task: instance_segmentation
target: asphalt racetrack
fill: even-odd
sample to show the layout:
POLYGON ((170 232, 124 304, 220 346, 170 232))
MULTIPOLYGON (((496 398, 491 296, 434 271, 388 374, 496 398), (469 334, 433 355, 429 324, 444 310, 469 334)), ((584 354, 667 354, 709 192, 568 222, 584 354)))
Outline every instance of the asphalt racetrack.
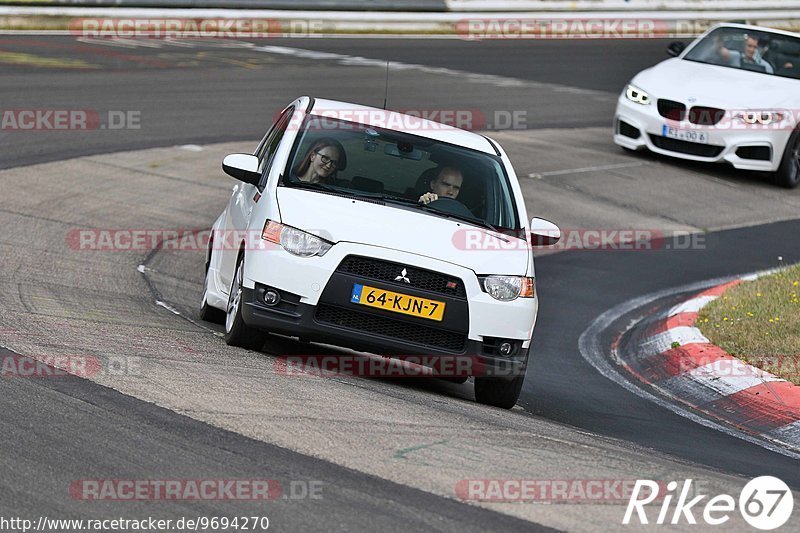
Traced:
MULTIPOLYGON (((331 39, 163 42, 151 40, 92 43, 65 36, 0 36, 2 109, 83 109, 100 118, 94 131, 0 131, 0 344, 3 358, 81 355, 96 358, 104 369, 120 363, 123 371, 36 379, 0 377, 1 435, 0 515, 4 516, 72 518, 266 515, 277 530, 439 530, 443 531, 604 530, 620 528, 626 500, 559 504, 486 502, 461 497, 459 481, 479 479, 694 481, 707 494, 737 494, 749 478, 773 474, 800 491, 799 458, 732 431, 727 433, 693 422, 625 390, 596 371, 579 351, 579 339, 596 318, 612 307, 647 294, 800 261, 800 190, 777 189, 762 175, 623 152, 611 143, 610 122, 619 91, 637 71, 664 59, 665 40, 469 42, 454 40, 331 39), (540 306, 528 376, 518 406, 509 412, 475 404, 471 385, 427 380, 292 377, 280 374, 275 355, 325 353, 334 349, 275 337, 258 353, 225 346, 217 327, 197 317, 203 279, 203 253, 166 251, 86 252, 70 247, 69 231, 82 228, 208 228, 222 209, 233 182, 218 166, 224 153, 252 150, 279 110, 302 93, 378 106, 382 105, 386 59, 390 62, 390 109, 465 110, 507 150, 522 181, 529 215, 546 217, 564 228, 636 228, 696 235, 695 240, 667 239, 650 250, 571 250, 541 253, 535 262, 540 306), (69 488, 86 479, 277 479, 284 491, 276 501, 86 501, 69 488)), ((608 347, 629 316, 603 330, 599 345, 608 347)), ((673 302, 679 292, 649 303, 654 308, 673 302)), ((745 529, 741 517, 732 517, 731 528, 745 529)))

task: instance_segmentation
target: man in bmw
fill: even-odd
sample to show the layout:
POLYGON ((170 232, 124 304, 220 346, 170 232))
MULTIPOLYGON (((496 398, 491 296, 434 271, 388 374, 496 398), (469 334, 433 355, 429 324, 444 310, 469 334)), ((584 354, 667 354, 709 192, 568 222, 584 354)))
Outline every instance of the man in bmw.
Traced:
POLYGON ((741 68, 751 68, 754 64, 758 69, 763 68, 767 74, 773 74, 774 70, 771 64, 762 58, 759 46, 761 38, 757 34, 749 35, 745 34, 744 39, 744 51, 740 52, 735 50, 728 50, 724 45, 719 37, 717 41, 717 54, 726 65, 741 68))

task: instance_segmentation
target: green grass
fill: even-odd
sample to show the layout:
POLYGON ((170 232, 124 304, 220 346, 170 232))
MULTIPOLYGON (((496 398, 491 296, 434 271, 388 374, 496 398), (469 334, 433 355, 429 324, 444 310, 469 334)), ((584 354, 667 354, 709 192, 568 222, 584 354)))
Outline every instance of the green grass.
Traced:
POLYGON ((800 385, 800 265, 794 265, 771 275, 738 285, 725 292, 721 297, 704 307, 698 316, 696 325, 709 340, 729 353, 755 366, 800 385))

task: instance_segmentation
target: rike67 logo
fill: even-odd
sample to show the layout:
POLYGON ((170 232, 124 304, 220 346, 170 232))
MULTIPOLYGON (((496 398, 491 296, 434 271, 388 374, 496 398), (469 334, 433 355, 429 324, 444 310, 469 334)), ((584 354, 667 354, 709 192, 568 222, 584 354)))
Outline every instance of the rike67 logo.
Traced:
MULTIPOLYGON (((729 521, 736 508, 737 502, 732 495, 722 494, 712 497, 703 503, 708 496, 701 494, 695 496, 692 492, 692 480, 687 478, 678 492, 678 481, 668 482, 664 495, 659 489, 664 485, 650 480, 637 480, 630 498, 622 521, 623 525, 629 525, 634 517, 634 513, 640 524, 649 524, 653 517, 649 518, 644 506, 657 500, 661 503, 657 517, 653 523, 660 525, 669 524, 676 525, 684 521, 689 524, 697 524, 699 516, 708 525, 722 525, 729 521), (673 499, 676 503, 672 509, 673 499)), ((793 496, 788 486, 780 479, 770 476, 762 476, 751 480, 744 487, 739 495, 738 502, 739 511, 744 519, 751 527, 761 530, 773 530, 787 523, 793 511, 793 496)))

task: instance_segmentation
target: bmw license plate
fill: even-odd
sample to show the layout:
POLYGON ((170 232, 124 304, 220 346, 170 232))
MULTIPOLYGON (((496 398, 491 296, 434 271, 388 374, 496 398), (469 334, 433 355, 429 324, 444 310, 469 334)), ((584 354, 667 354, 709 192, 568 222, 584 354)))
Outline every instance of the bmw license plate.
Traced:
POLYGON ((354 284, 351 296, 351 302, 354 303, 432 320, 442 321, 445 307, 445 302, 416 297, 359 284, 354 284))
POLYGON ((708 144, 708 136, 706 132, 690 130, 685 130, 668 126, 669 125, 662 125, 662 135, 665 137, 691 142, 702 144, 708 144))

